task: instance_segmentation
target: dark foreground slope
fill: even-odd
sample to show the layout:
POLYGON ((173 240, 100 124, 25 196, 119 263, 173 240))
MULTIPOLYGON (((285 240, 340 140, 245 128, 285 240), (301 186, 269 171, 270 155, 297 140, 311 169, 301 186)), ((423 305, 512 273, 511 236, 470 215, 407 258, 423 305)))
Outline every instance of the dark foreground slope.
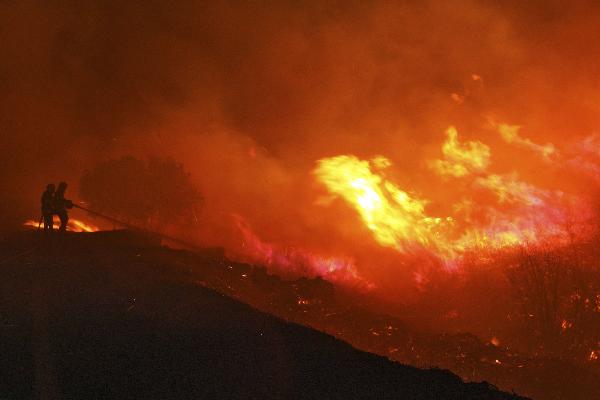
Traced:
POLYGON ((274 317, 192 282, 186 274, 171 266, 144 261, 139 253, 150 245, 146 242, 137 243, 122 233, 74 234, 47 242, 30 232, 11 235, 0 241, 0 399, 35 398, 83 399, 100 398, 178 399, 189 398, 284 399, 386 399, 507 399, 516 397, 498 391, 486 384, 463 383, 457 376, 443 370, 422 370, 392 362, 384 358, 357 350, 330 336, 274 317))

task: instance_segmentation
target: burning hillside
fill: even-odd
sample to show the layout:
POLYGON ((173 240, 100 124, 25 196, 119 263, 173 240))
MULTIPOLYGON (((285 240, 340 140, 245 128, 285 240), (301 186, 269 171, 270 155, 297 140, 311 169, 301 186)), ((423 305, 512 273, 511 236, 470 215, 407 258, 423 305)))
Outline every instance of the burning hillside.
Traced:
MULTIPOLYGON (((66 229, 67 231, 78 232, 95 232, 99 230, 97 226, 87 223, 79 219, 70 218, 66 229)), ((22 224, 27 227, 39 229, 44 226, 42 221, 27 220, 22 224)), ((56 227, 60 226, 60 221, 57 215, 53 217, 53 222, 56 227)))
POLYGON ((416 329, 440 333, 470 332, 484 342, 496 342, 529 358, 559 357, 596 369, 600 352, 599 270, 600 222, 600 43, 596 38, 600 8, 597 2, 456 0, 415 2, 355 1, 206 2, 191 0, 172 2, 48 2, 36 1, 0 3, 0 161, 0 226, 7 231, 38 227, 39 193, 49 182, 69 181, 69 199, 109 218, 112 222, 74 211, 69 227, 73 232, 125 226, 160 233, 192 246, 223 247, 230 259, 264 266, 285 279, 322 278, 353 294, 368 294, 373 309, 402 319, 416 329))
MULTIPOLYGON (((297 261, 282 264, 307 264, 311 273, 342 273, 394 293, 404 293, 406 279, 440 262, 443 268, 457 268, 466 253, 496 251, 524 244, 556 247, 588 238, 594 231, 595 192, 599 174, 594 54, 579 39, 595 30, 594 5, 547 4, 533 8, 519 4, 495 5, 485 1, 416 4, 313 2, 257 6, 213 4, 209 7, 190 1, 177 6, 101 5, 86 4, 76 11, 69 5, 54 5, 51 13, 35 2, 1 10, 12 25, 4 32, 7 49, 1 69, 11 83, 2 97, 2 129, 15 135, 2 135, 3 181, 16 188, 23 179, 33 183, 22 191, 6 190, 6 218, 19 224, 37 213, 30 200, 40 195, 33 190, 58 177, 73 183, 73 191, 105 201, 127 189, 135 194, 108 208, 107 214, 122 217, 202 243, 222 246, 249 259, 275 264, 268 252, 291 253, 297 261), (164 166, 140 159, 171 158, 182 165, 205 199, 203 211, 192 210, 183 223, 153 211, 154 203, 163 201, 164 166), (104 174, 102 165, 118 158, 135 172, 104 174), (223 228, 223 216, 239 215, 245 222, 242 231, 237 221, 223 228), (29 34, 34 51, 23 55, 20 44, 29 34), (45 121, 43 130, 32 121, 45 121), (35 87, 48 96, 30 92, 35 87)), ((196 196, 182 191, 167 208, 178 211, 196 196)))
MULTIPOLYGON (((376 270, 384 268, 404 269, 423 280, 419 264, 438 263, 441 269, 459 270, 465 258, 472 262, 474 256, 486 264, 490 256, 500 257, 503 252, 512 252, 525 246, 531 251, 557 249, 589 242, 597 235, 596 199, 592 192, 571 186, 572 182, 596 179, 595 170, 600 167, 600 161, 590 149, 591 137, 584 140, 588 151, 569 154, 560 152, 554 144, 539 145, 519 135, 519 126, 504 124, 489 124, 501 139, 511 145, 504 151, 517 153, 523 150, 538 158, 533 161, 540 169, 550 162, 572 181, 561 189, 560 182, 542 183, 547 176, 529 181, 523 178, 520 168, 528 169, 528 164, 517 162, 507 166, 495 166, 491 147, 480 141, 461 141, 455 127, 449 127, 438 158, 424 160, 420 174, 426 174, 425 182, 437 189, 431 190, 419 183, 416 188, 400 187, 394 180, 398 173, 390 159, 382 155, 366 160, 353 155, 339 155, 318 160, 312 174, 316 182, 325 189, 327 193, 316 194, 302 206, 311 209, 317 219, 308 233, 321 237, 323 230, 328 231, 336 244, 330 254, 320 242, 312 249, 305 237, 295 244, 278 238, 276 245, 266 245, 252 229, 246 219, 238 215, 233 218, 242 235, 241 247, 236 250, 255 262, 282 268, 295 275, 319 275, 336 280, 332 275, 346 274, 345 281, 362 281, 361 272, 376 280, 369 285, 379 286, 376 270), (373 256, 381 253, 377 246, 394 250, 397 256, 386 251, 384 265, 372 263, 373 256), (316 262, 316 255, 327 262, 316 262), (436 198, 424 197, 428 191, 436 198)), ((571 145, 572 150, 582 145, 571 145)))

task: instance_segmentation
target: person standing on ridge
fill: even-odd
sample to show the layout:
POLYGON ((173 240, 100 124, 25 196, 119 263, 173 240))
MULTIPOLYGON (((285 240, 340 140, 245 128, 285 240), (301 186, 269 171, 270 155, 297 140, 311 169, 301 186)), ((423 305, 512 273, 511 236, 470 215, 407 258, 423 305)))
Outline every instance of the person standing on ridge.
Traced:
POLYGON ((41 211, 44 224, 44 232, 51 232, 53 229, 53 220, 54 204, 55 184, 48 184, 45 191, 43 193, 41 199, 41 211))
POLYGON ((58 215, 61 222, 59 230, 63 232, 66 231, 67 225, 69 219, 67 209, 72 209, 73 205, 72 201, 67 199, 64 197, 67 187, 67 183, 63 182, 60 182, 54 196, 54 214, 58 215))

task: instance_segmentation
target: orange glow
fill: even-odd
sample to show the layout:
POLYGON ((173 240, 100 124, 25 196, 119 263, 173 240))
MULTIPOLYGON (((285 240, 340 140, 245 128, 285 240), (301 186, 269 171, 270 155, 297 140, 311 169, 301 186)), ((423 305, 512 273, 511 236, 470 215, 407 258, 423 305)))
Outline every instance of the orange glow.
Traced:
POLYGON ((508 143, 513 144, 532 151, 536 153, 547 161, 550 161, 552 157, 556 155, 556 147, 552 144, 540 145, 533 142, 529 139, 521 137, 519 134, 520 126, 502 123, 495 125, 502 138, 508 143))
POLYGON ((476 184, 493 192, 497 196, 499 203, 518 203, 530 206, 543 204, 543 197, 547 195, 542 191, 526 183, 519 180, 517 174, 515 173, 508 175, 503 175, 491 174, 484 177, 477 178, 476 184))
POLYGON ((480 142, 472 141, 461 143, 458 139, 458 133, 455 127, 450 126, 446 131, 447 138, 442 147, 444 158, 432 161, 430 167, 441 176, 463 177, 469 174, 484 171, 488 166, 490 162, 490 151, 489 147, 480 142))
POLYGON ((448 221, 430 216, 425 213, 426 201, 410 195, 382 176, 373 172, 377 165, 390 166, 389 160, 381 157, 371 161, 363 161, 354 156, 338 156, 318 161, 317 166, 314 173, 319 181, 325 184, 331 193, 338 195, 351 204, 355 206, 367 228, 373 233, 377 242, 384 246, 395 248, 400 251, 406 250, 413 244, 435 247, 441 245, 438 238, 448 221))
MULTIPOLYGON (((99 230, 99 228, 93 225, 89 224, 77 219, 70 218, 68 222, 67 229, 68 231, 77 232, 95 232, 99 230)), ((28 220, 22 225, 30 227, 38 228, 39 225, 43 230, 43 221, 40 225, 39 222, 40 221, 28 220)), ((58 217, 54 215, 54 224, 55 230, 60 225, 60 221, 58 217)))
MULTIPOLYGON (((330 193, 342 199, 355 208, 364 224, 371 232, 375 240, 381 245, 405 252, 418 246, 429 250, 446 260, 455 259, 465 252, 477 249, 498 249, 523 244, 551 243, 564 241, 573 233, 566 230, 567 220, 575 214, 585 215, 587 211, 585 204, 578 199, 569 197, 563 193, 546 190, 521 180, 516 171, 502 174, 488 172, 491 162, 491 152, 489 146, 477 141, 460 142, 455 127, 449 127, 446 132, 447 139, 442 146, 443 158, 434 160, 428 164, 435 173, 447 180, 451 178, 458 178, 470 184, 464 197, 455 204, 453 215, 434 216, 426 210, 431 201, 411 194, 386 178, 384 170, 392 165, 391 161, 381 156, 369 161, 350 155, 342 155, 319 160, 313 172, 318 182, 322 183, 330 193), (483 203, 469 198, 477 191, 483 194, 488 193, 495 197, 483 203), (577 203, 573 211, 572 203, 577 203)), ((512 134, 511 140, 516 140, 516 130, 505 123, 501 128, 512 134)), ((542 153, 549 157, 554 151, 550 144, 542 153)), ((521 139, 522 143, 532 143, 521 139)))
POLYGON ((374 285, 360 276, 357 271, 354 260, 344 257, 323 256, 306 250, 288 247, 283 249, 274 244, 268 243, 260 239, 252 230, 249 224, 240 215, 232 215, 234 221, 243 237, 243 254, 236 257, 245 259, 249 261, 258 263, 274 270, 279 273, 303 276, 321 277, 330 281, 367 290, 373 289, 374 285))

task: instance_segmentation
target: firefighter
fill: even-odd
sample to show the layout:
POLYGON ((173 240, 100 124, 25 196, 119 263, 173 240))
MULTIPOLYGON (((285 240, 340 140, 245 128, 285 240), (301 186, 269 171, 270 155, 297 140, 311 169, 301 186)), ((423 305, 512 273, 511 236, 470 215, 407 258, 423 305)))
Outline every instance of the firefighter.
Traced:
POLYGON ((67 183, 63 182, 60 182, 54 196, 54 213, 59 217, 61 224, 59 230, 63 232, 66 231, 67 225, 69 219, 67 209, 72 209, 73 205, 72 201, 67 199, 64 197, 67 187, 67 183))
POLYGON ((55 184, 48 184, 45 191, 43 193, 41 199, 41 211, 44 224, 44 231, 49 232, 53 230, 53 222, 54 204, 55 184))

